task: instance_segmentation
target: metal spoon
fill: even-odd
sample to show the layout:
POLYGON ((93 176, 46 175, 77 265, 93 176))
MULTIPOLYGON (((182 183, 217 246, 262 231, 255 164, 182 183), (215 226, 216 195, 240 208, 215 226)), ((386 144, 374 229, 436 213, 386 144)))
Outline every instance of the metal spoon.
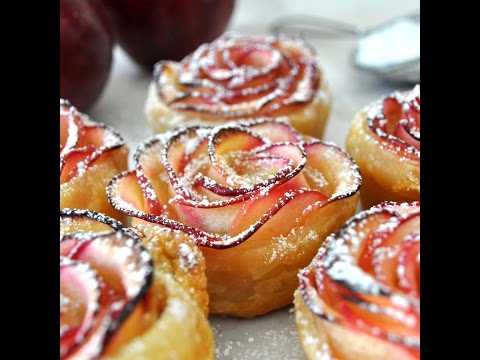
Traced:
POLYGON ((371 29, 367 29, 343 22, 321 17, 302 15, 293 15, 276 19, 270 26, 270 31, 274 33, 299 33, 307 37, 318 38, 358 38, 352 56, 353 65, 359 69, 368 71, 392 82, 403 82, 420 83, 420 14, 416 12, 395 18, 371 29))

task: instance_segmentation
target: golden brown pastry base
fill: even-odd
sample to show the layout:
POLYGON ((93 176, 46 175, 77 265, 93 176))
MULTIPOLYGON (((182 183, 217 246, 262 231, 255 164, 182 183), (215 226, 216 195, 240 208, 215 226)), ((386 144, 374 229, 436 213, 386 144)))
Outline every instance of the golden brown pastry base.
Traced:
POLYGON ((200 308, 207 317, 208 311, 209 298, 207 292, 207 278, 205 274, 205 263, 204 258, 200 250, 192 240, 185 234, 179 231, 175 231, 164 229, 154 225, 147 225, 139 224, 133 228, 140 233, 143 244, 152 256, 156 269, 173 276, 178 283, 196 300, 200 308), (183 250, 188 249, 182 257, 181 246, 183 250))
POLYGON ((404 158, 386 148, 375 134, 372 133, 366 122, 366 116, 368 109, 366 108, 357 114, 353 122, 346 140, 346 149, 354 159, 358 165, 363 179, 360 191, 362 204, 363 209, 367 209, 374 205, 384 201, 395 201, 400 202, 420 200, 420 169, 419 162, 404 158))
MULTIPOLYGON (((229 120, 222 117, 218 117, 198 112, 188 111, 178 111, 170 109, 159 97, 154 83, 150 83, 147 98, 145 105, 145 114, 152 128, 155 133, 163 133, 181 126, 190 125, 205 125, 218 126, 237 119, 233 119, 229 120)), ((316 95, 312 101, 301 108, 291 113, 282 115, 286 117, 289 124, 301 133, 322 139, 331 108, 332 101, 332 97, 329 86, 323 75, 322 71, 318 70, 321 81, 321 85, 316 95)))
POLYGON ((308 265, 317 252, 319 247, 327 236, 342 225, 350 217, 354 214, 358 199, 358 193, 348 198, 334 202, 309 214, 303 226, 296 227, 290 233, 283 236, 273 238, 260 230, 252 237, 243 243, 230 249, 218 250, 207 248, 201 248, 206 260, 206 271, 208 282, 208 291, 210 298, 210 313, 217 314, 231 315, 241 317, 251 317, 263 314, 291 303, 293 299, 293 294, 298 285, 297 273, 299 269, 308 265))
POLYGON ((308 359, 312 360, 317 359, 361 360, 408 359, 411 357, 399 348, 386 341, 383 341, 371 335, 365 334, 350 328, 330 322, 313 314, 308 308, 304 302, 298 290, 295 293, 295 318, 299 337, 306 355, 308 359))
POLYGON ((401 203, 406 202, 418 201, 420 199, 418 191, 405 191, 401 193, 384 189, 369 173, 365 174, 362 171, 362 186, 360 192, 360 196, 361 204, 363 209, 367 209, 384 201, 393 201, 401 203))
POLYGON ((214 355, 213 335, 207 319, 201 310, 184 289, 174 279, 171 275, 156 271, 152 291, 160 294, 158 303, 161 313, 159 318, 147 330, 116 350, 109 354, 109 348, 104 359, 132 360, 139 359, 180 359, 184 360, 213 359, 214 355))
POLYGON ((128 165, 128 149, 124 146, 111 153, 106 154, 106 156, 95 164, 87 169, 84 173, 60 185, 60 208, 70 208, 87 209, 98 212, 103 213, 120 221, 125 222, 127 217, 113 208, 108 201, 105 190, 106 187, 113 176, 127 169, 128 165))

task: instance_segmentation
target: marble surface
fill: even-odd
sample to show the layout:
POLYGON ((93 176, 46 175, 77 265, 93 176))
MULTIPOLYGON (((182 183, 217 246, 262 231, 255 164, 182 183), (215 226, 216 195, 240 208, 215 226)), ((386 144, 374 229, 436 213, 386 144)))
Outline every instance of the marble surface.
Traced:
MULTIPOLYGON (((386 0, 366 0, 362 1, 350 0, 325 1, 313 0, 238 0, 228 29, 249 34, 267 34, 269 23, 280 16, 295 14, 317 15, 346 22, 366 28, 378 25, 390 19, 419 9, 419 0, 390 1, 386 0)), ((343 148, 347 131, 355 113, 373 100, 396 89, 406 89, 410 86, 400 86, 387 83, 371 74, 362 72, 354 68, 351 63, 351 56, 356 38, 342 39, 308 39, 316 50, 319 63, 324 70, 333 94, 333 109, 326 130, 325 139, 333 141, 343 148)), ((294 320, 293 305, 263 316, 251 319, 239 319, 215 317, 210 318, 216 340, 216 359, 304 359, 304 354, 298 340, 294 320)), ((108 84, 101 98, 89 113, 93 119, 109 124, 118 129, 131 149, 130 160, 137 145, 152 134, 143 113, 143 108, 150 76, 131 62, 121 49, 115 49, 114 63, 108 84)))

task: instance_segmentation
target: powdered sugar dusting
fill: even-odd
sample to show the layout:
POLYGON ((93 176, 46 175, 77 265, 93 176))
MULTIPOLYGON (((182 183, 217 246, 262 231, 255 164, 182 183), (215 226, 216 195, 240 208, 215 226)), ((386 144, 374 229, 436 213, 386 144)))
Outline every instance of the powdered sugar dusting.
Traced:
POLYGON ((180 258, 179 256, 179 263, 181 268, 185 271, 187 271, 193 268, 197 265, 195 254, 192 248, 186 244, 184 243, 183 243, 178 246, 180 258))
POLYGON ((238 319, 232 318, 210 317, 215 339, 215 359, 233 359, 242 360, 259 359, 284 360, 288 352, 288 360, 304 360, 305 356, 298 340, 298 336, 293 313, 284 309, 259 317, 251 319, 238 319), (273 322, 278 325, 273 330, 271 324, 273 322))

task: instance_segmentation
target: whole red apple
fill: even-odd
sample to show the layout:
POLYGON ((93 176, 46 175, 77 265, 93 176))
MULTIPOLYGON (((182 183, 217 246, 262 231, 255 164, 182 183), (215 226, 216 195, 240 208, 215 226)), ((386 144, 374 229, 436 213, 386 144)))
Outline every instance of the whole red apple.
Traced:
POLYGON ((60 0, 60 97, 70 100, 75 106, 84 112, 90 108, 100 95, 107 81, 109 75, 112 59, 113 35, 112 29, 102 4, 94 0, 60 0))
POLYGON ((162 59, 179 60, 196 49, 202 43, 209 42, 223 33, 233 11, 234 0, 102 0, 111 14, 118 42, 134 61, 150 70, 156 62, 162 59))

